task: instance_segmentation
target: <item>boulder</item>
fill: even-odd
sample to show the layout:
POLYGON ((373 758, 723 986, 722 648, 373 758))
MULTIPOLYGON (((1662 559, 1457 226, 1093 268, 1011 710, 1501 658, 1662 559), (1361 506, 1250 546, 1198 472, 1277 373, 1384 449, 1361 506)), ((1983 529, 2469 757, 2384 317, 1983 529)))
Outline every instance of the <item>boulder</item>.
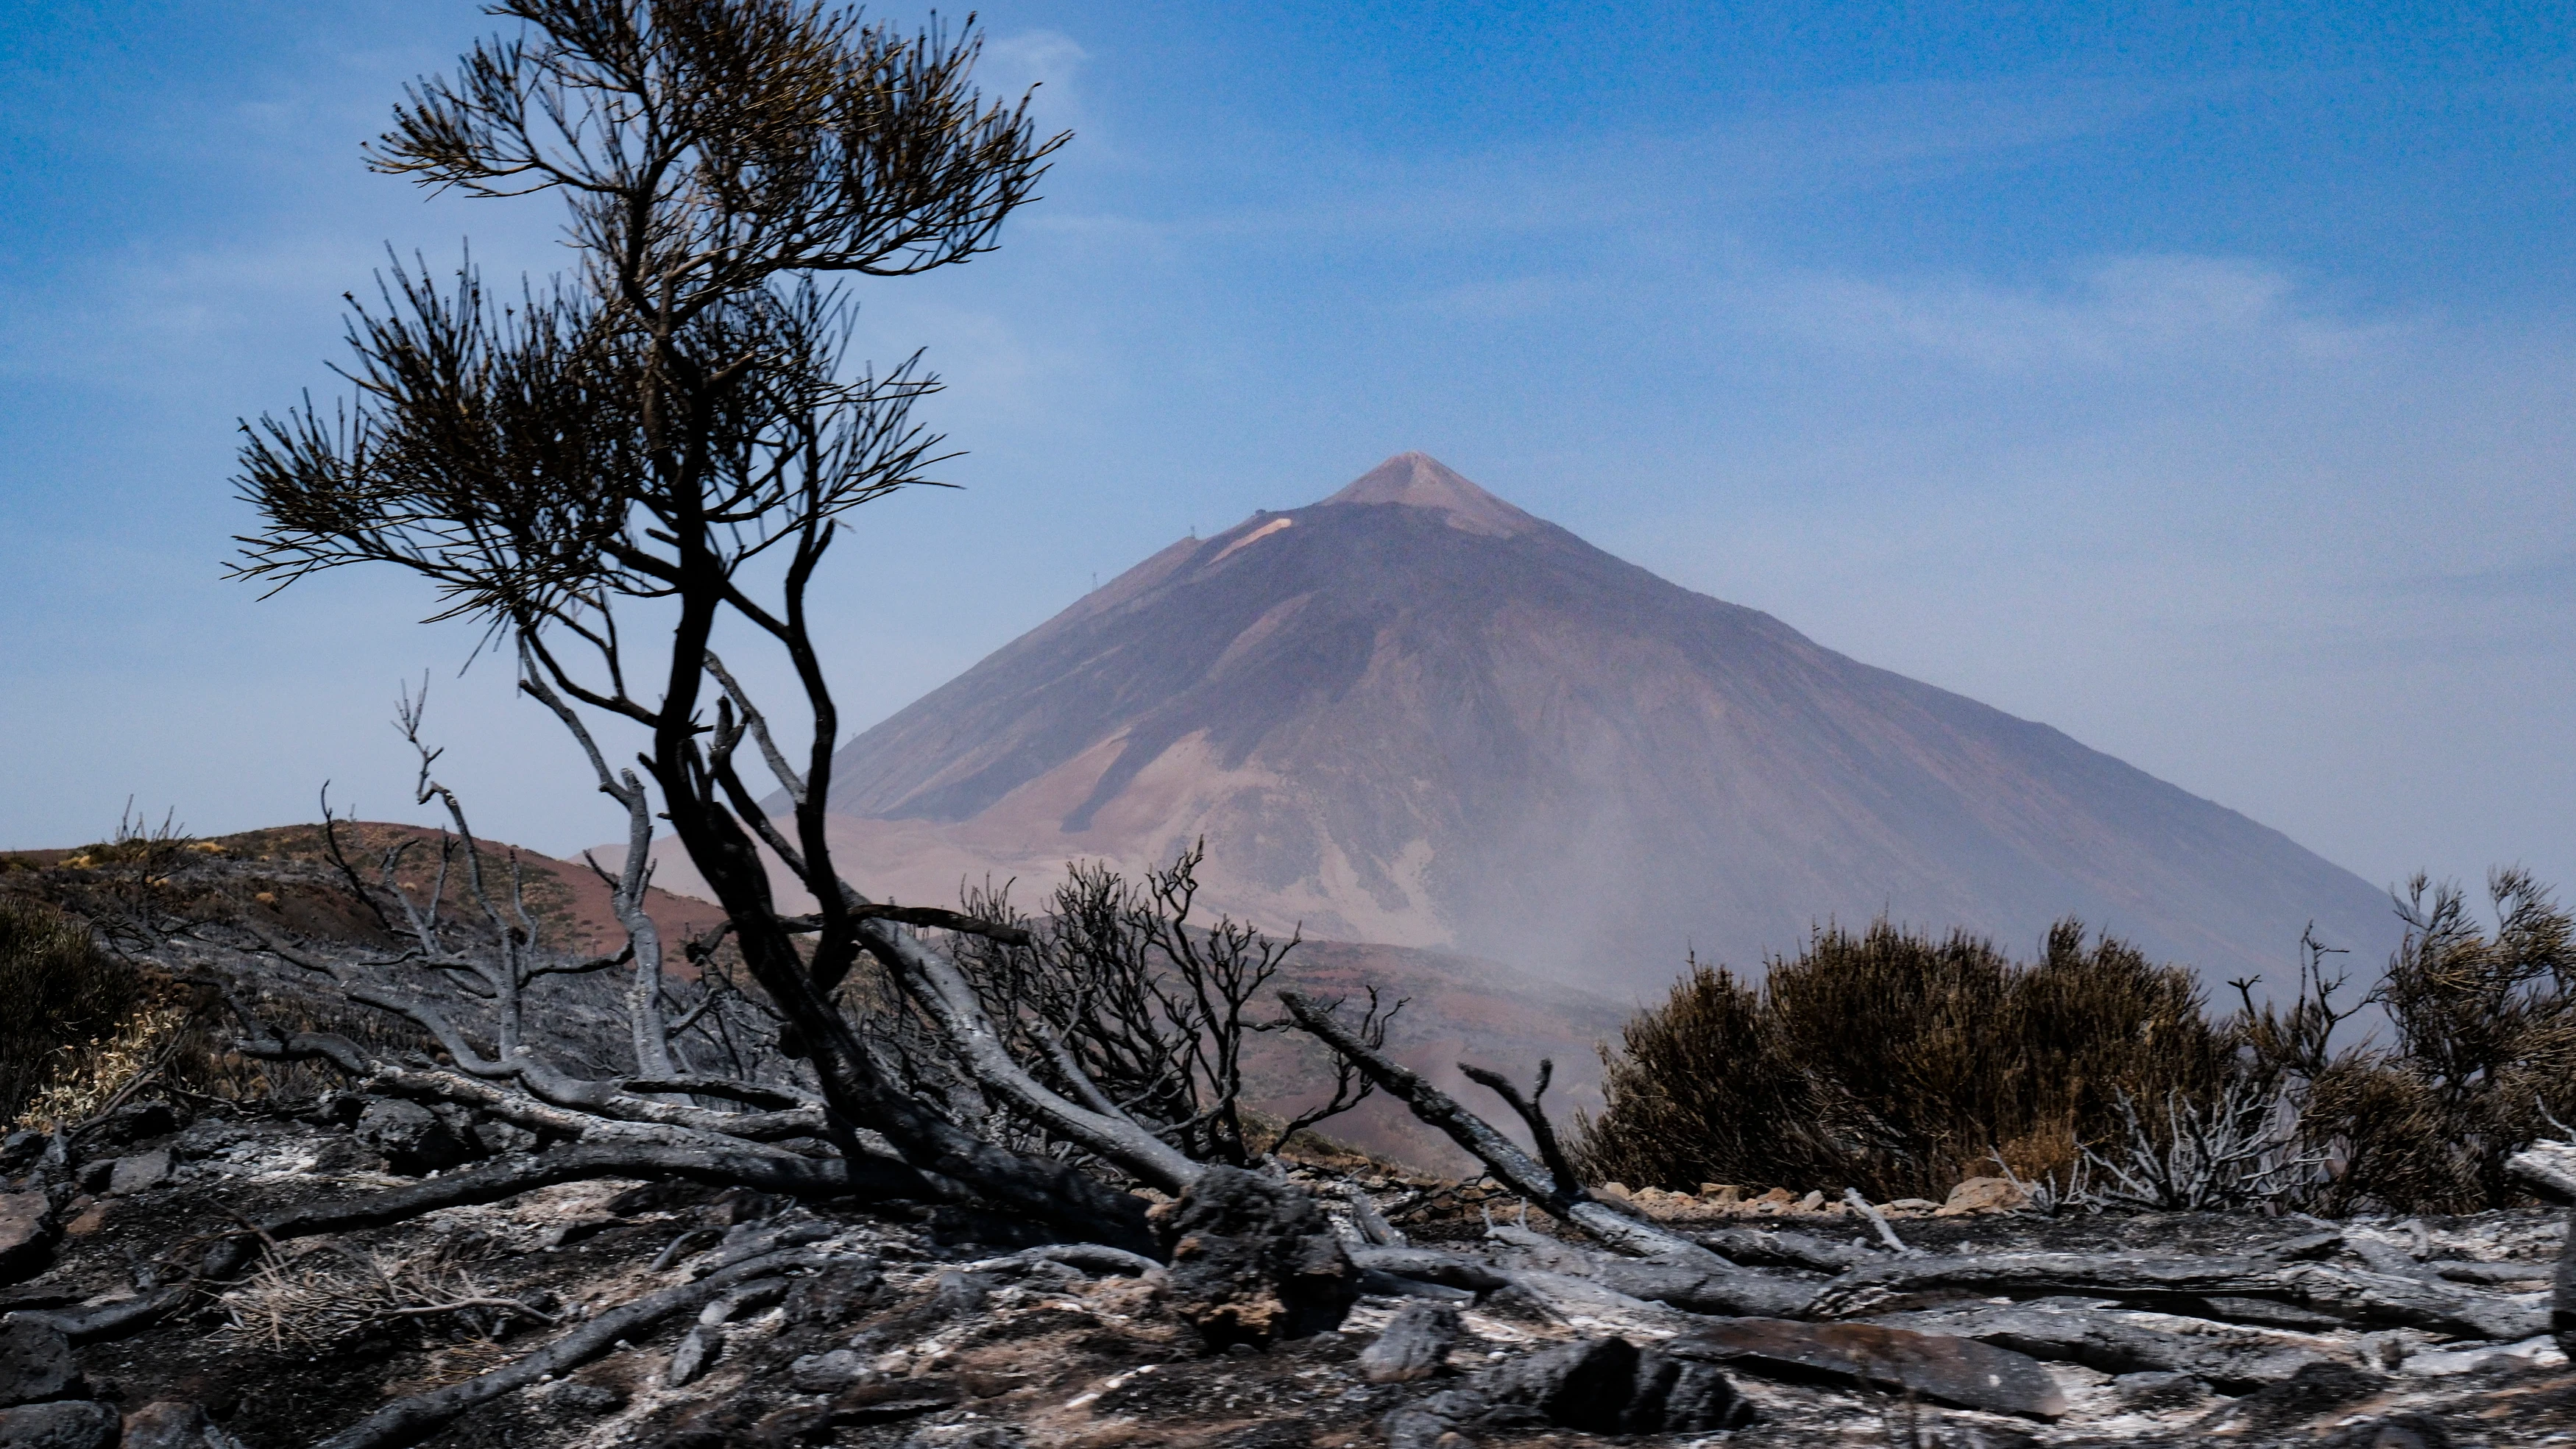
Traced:
POLYGON ((566 1380, 560 1382, 549 1397, 554 1404, 576 1412, 596 1414, 610 1412, 629 1403, 629 1394, 615 1387, 566 1380))
POLYGON ((2319 1449, 2449 1449, 2454 1440, 2445 1425, 2431 1416, 2414 1412, 2399 1412, 2382 1417, 2368 1418, 2341 1426, 2321 1441, 2319 1449))
POLYGON ((102 1403, 72 1400, 27 1405, 0 1410, 0 1449, 113 1449, 121 1436, 121 1422, 115 1411, 102 1403))
POLYGON ((1358 1366, 1363 1378, 1372 1383, 1410 1382, 1432 1376, 1442 1367, 1461 1330, 1458 1309, 1447 1304, 1415 1302, 1402 1309, 1373 1342, 1360 1352, 1358 1366))
POLYGON ((57 1330, 19 1316, 0 1321, 0 1408, 80 1396, 86 1392, 67 1338, 57 1330))
POLYGON ((540 1143, 540 1135, 528 1129, 499 1119, 481 1119, 473 1122, 470 1128, 474 1145, 480 1155, 499 1155, 533 1151, 540 1143))
POLYGON ((1632 1434, 1673 1434, 1728 1430, 1743 1426, 1754 1416, 1751 1408, 1721 1371, 1712 1365, 1673 1357, 1659 1349, 1647 1349, 1640 1354, 1629 1401, 1622 1415, 1622 1430, 1632 1434))
POLYGON ((805 1355, 794 1360, 788 1367, 789 1382, 798 1392, 812 1394, 831 1394, 847 1389, 861 1381, 875 1376, 867 1359, 851 1349, 839 1348, 820 1355, 805 1355))
POLYGON ((1543 1424, 1597 1434, 1619 1433, 1634 1391, 1640 1352, 1622 1337, 1605 1337, 1562 1344, 1527 1355, 1488 1372, 1477 1386, 1491 1406, 1484 1421, 1500 1426, 1543 1424))
POLYGON ((0 1283, 15 1283, 43 1271, 58 1233, 46 1196, 37 1192, 0 1192, 0 1283))
POLYGON ((163 1148, 115 1159, 106 1186, 106 1195, 115 1196, 129 1195, 160 1183, 168 1178, 173 1168, 173 1156, 169 1149, 163 1148))
POLYGON ((1944 1202, 1934 1213, 1935 1218, 2010 1211, 2029 1205, 2029 1192, 2010 1179, 1991 1177, 1973 1177, 1963 1181, 1952 1189, 1944 1202))
POLYGON ((469 1159, 472 1151, 429 1109, 403 1100, 378 1098, 369 1101, 358 1119, 354 1134, 364 1144, 382 1155, 393 1172, 416 1176, 457 1165, 469 1159))
POLYGON ((212 1423, 201 1406, 188 1402, 164 1400, 152 1402, 125 1416, 121 1449, 242 1449, 240 1441, 212 1423))
POLYGON ((0 1141, 0 1174, 13 1175, 23 1172, 35 1164, 44 1152, 49 1140, 45 1133, 23 1128, 8 1132, 0 1141))
POLYGON ((1379 1425, 1388 1449, 1456 1449, 1474 1444, 1458 1428, 1477 1419, 1488 1407, 1483 1397, 1470 1390, 1454 1389, 1435 1394, 1424 1400, 1399 1406, 1384 1416, 1379 1425))
POLYGON ((1240 1343, 1262 1346, 1336 1328, 1359 1295, 1359 1276, 1327 1217, 1309 1193, 1252 1172, 1215 1165, 1170 1210, 1158 1225, 1170 1252, 1167 1293, 1172 1304, 1212 1348, 1240 1343))
POLYGON ((92 1140, 112 1146, 121 1147, 169 1134, 179 1129, 178 1116, 169 1102, 157 1100, 144 1100, 123 1105, 111 1112, 92 1135, 92 1140))
POLYGON ((1753 1416, 1726 1376, 1710 1363, 1676 1357, 1658 1349, 1641 1351, 1621 1337, 1583 1339, 1544 1349, 1483 1373, 1465 1390, 1438 1394, 1388 1418, 1390 1441, 1402 1438, 1426 1445, 1440 1442, 1443 1433, 1483 1429, 1507 1431, 1552 1427, 1599 1435, 1677 1433, 1738 1428, 1753 1416))

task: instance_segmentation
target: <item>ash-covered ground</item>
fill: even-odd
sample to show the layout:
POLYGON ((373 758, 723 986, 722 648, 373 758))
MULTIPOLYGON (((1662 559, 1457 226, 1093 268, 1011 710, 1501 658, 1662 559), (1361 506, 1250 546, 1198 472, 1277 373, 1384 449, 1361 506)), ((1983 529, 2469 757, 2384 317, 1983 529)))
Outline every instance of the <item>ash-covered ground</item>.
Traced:
MULTIPOLYGON (((1690 1337, 1692 1316, 1604 1291, 1594 1303, 1518 1289, 1365 1295, 1338 1329, 1269 1348, 1211 1352, 1166 1305, 1158 1278, 1051 1261, 1010 1224, 943 1207, 801 1203, 684 1183, 579 1181, 364 1231, 281 1244, 259 1268, 137 1332, 72 1345, 79 1380, 44 1393, 19 1346, 44 1314, 129 1301, 153 1290, 153 1264, 184 1263, 211 1238, 300 1203, 394 1187, 381 1126, 355 1126, 359 1100, 333 1096, 294 1114, 254 1108, 215 1109, 182 1124, 157 1103, 128 1108, 69 1162, 16 1164, 11 1201, 61 1224, 51 1249, 19 1247, 0 1306, 14 1312, 0 1392, 106 1405, 135 1444, 321 1444, 393 1400, 488 1373, 643 1295, 703 1280, 729 1260, 785 1242, 800 1261, 460 1417, 423 1442, 456 1446, 966 1445, 1369 1446, 1416 1428, 1400 1412, 1491 1380, 1557 1346, 1618 1336, 1643 1349, 1690 1337), (1424 1304, 1456 1308, 1456 1338, 1420 1378, 1372 1383, 1361 1355, 1400 1312, 1424 1304)), ((1975 1411, 1915 1389, 1762 1357, 1724 1363, 1741 1426, 1635 1438, 1639 1444, 2533 1444, 2576 1441, 2576 1372, 2547 1340, 2475 1341, 2405 1327, 2234 1322, 2048 1294, 2015 1311, 2073 1309, 2207 1350, 2201 1372, 2043 1364, 2063 1403, 2054 1414, 1975 1411)), ((2323 1253, 2312 1223, 2196 1215, 2045 1219, 2011 1214, 1904 1223, 1909 1242, 1934 1259, 2053 1253, 2258 1259, 2289 1244, 2320 1262, 2483 1264, 2501 1298, 2536 1303, 2564 1237, 2557 1214, 2536 1210, 2455 1219, 2337 1224, 2323 1253)), ((1347 1178, 1296 1168, 1331 1202, 1356 1185, 1415 1241, 1470 1247, 1503 1197, 1379 1175, 1347 1178)), ((1493 1419, 1440 1431, 1499 1446, 1623 1436, 1493 1419)), ((1948 1300, 1857 1320, 1931 1330, 2014 1301, 1935 1294, 1948 1300)), ((1503 1212, 1497 1229, 1524 1259, 1551 1237, 1503 1212)), ((1792 1236, 1867 1251, 1856 1221, 1792 1236)))
MULTIPOLYGON (((2576 1375, 2552 1338, 2552 1284, 2566 1230, 2554 1208, 2396 1221, 2206 1215, 2037 1214, 1990 1190, 1965 1216, 1886 1204, 1899 1245, 1819 1194, 1604 1195, 1690 1241, 1695 1258, 1661 1262, 1602 1251, 1489 1182, 1441 1181, 1354 1156, 1273 1165, 1323 1209, 1333 1272, 1360 1296, 1329 1330, 1219 1347, 1167 1267, 949 1203, 780 1195, 677 1179, 583 1177, 421 1209, 419 1197, 568 1150, 472 1110, 360 1093, 307 1065, 240 1099, 143 1090, 71 1132, 11 1136, 0 1159, 0 1449, 276 1449, 307 1445, 575 1446, 862 1445, 1046 1449, 1133 1444, 1440 1449, 1614 1440, 1645 1445, 2508 1445, 2576 1442, 2576 1375)), ((197 859, 139 874, 121 900, 133 954, 178 980, 344 1030, 357 1018, 279 950, 384 948, 348 910, 329 911, 332 873, 305 853, 197 859)), ((571 1060, 616 1053, 615 991, 603 977, 547 977, 544 1019, 571 1060)), ((76 867, 19 872, 70 907, 98 904, 76 867)), ((394 1032, 381 1049, 435 1058, 394 1032)))

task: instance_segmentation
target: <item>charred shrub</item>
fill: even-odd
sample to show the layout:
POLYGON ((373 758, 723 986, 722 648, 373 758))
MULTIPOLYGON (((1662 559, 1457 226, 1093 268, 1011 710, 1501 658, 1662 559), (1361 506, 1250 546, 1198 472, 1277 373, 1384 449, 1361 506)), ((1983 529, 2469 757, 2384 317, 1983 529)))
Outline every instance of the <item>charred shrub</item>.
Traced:
POLYGON ((1821 929, 1797 958, 1774 961, 1760 986, 1696 963, 1666 1001, 1631 1021, 1616 1053, 1605 1052, 1605 1113, 1580 1125, 1578 1161, 1597 1180, 1690 1187, 1701 1181, 1854 1185, 1880 1197, 1936 1195, 2001 1152, 2019 1174, 2038 1178, 2070 1166, 2084 1143, 2118 1127, 2119 1101, 2213 1094, 2226 1077, 2231 1043, 2209 1020, 2189 972, 2152 964, 2133 948, 2106 935, 2088 942, 2078 921, 2053 927, 2038 962, 2014 964, 1986 941, 1960 933, 1940 940, 1881 921, 1863 932, 1821 929))
MULTIPOLYGON (((1015 940, 968 935, 955 940, 957 956, 990 1016, 1012 1033, 1015 1050, 1051 1088, 1079 1096, 1076 1074, 1129 1116, 1194 1159, 1241 1168, 1366 1099, 1375 1090, 1345 1059, 1333 1058, 1333 1088, 1321 1103, 1285 1119, 1253 1109, 1244 1099, 1246 1055, 1253 1033, 1282 1030, 1282 1021, 1256 1019, 1256 1009, 1301 939, 1274 940, 1233 918, 1192 919, 1205 847, 1200 842, 1134 881, 1099 863, 1070 862, 1066 880, 1049 895, 1043 919, 1031 920, 1012 907, 1005 890, 967 890, 961 902, 965 916, 1017 927, 1015 940)), ((1357 1014, 1361 1040, 1382 1047, 1388 1022, 1403 1003, 1384 1004, 1372 988, 1357 1014)), ((890 1034, 887 1046, 917 1061, 925 1053, 890 1034)), ((934 1075, 908 1067, 915 1079, 934 1075)))

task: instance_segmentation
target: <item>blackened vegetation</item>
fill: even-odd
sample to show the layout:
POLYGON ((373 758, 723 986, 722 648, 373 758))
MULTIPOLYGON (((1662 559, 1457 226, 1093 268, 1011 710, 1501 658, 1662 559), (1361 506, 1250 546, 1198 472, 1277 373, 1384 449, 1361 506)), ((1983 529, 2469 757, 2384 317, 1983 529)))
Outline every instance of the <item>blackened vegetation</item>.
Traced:
MULTIPOLYGON (((1058 1091, 1098 1090, 1111 1106, 1145 1124, 1196 1160, 1250 1167, 1297 1135, 1356 1106, 1375 1090, 1345 1057, 1333 1057, 1334 1087, 1321 1102, 1284 1120, 1247 1118, 1243 1059, 1252 1033, 1287 1029, 1265 998, 1298 940, 1276 941, 1228 917, 1204 925, 1192 918, 1204 848, 1195 845, 1135 882, 1101 863, 1075 863, 1047 900, 1043 920, 1029 922, 1010 905, 1006 888, 968 890, 963 913, 1006 928, 956 937, 953 948, 987 1012, 1013 1032, 1015 1053, 1058 1091)), ((1382 1003, 1372 988, 1354 1026, 1370 1046, 1383 1046, 1388 1023, 1403 1003, 1382 1003)))
POLYGON ((1858 1186, 1877 1197, 1938 1197, 1964 1177, 2004 1172, 2040 1188, 2043 1200, 2176 1210, 2475 1212, 2523 1200, 2507 1164, 2524 1147, 2559 1136, 2576 1103, 2576 946, 2568 913, 2523 871, 2498 871, 2489 883, 2494 926, 2480 926, 2457 888, 2416 879, 2395 904, 2409 932, 2375 987, 2356 991, 2331 948, 2303 939, 2296 988, 2269 1002, 2241 981, 2235 1011, 2215 1014, 2185 970, 2155 966, 2122 942, 2061 923, 2034 963, 2012 963, 1989 943, 1962 934, 1936 940, 1882 922, 1861 933, 1827 929, 1757 984, 1697 963, 1664 1003, 1635 1017, 1606 1061, 1606 1111, 1581 1127, 1576 1157, 1593 1179, 1690 1188, 1702 1182, 1858 1186), (2366 1035, 2352 1019, 2372 1006, 2383 1023, 2366 1035))

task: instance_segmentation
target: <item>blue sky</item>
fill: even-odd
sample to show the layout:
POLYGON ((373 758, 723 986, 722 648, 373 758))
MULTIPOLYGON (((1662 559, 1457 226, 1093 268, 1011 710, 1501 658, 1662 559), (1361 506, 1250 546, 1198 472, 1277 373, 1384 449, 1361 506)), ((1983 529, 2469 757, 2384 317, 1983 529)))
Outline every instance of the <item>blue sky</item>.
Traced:
MULTIPOLYGON (((1040 111, 1078 136, 994 257, 864 293, 867 336, 882 357, 927 345, 965 488, 872 504, 830 590, 844 714, 864 726, 1176 536, 1314 500, 1394 451, 1421 447, 1517 503, 1688 586, 1770 611, 1834 648, 2035 718, 2285 831, 2375 882, 2517 861, 2576 884, 2576 489, 2575 29, 2562 6, 1003 5, 984 8, 995 85, 1042 83, 1040 111)), ((0 847, 71 843, 104 832, 127 797, 209 832, 308 818, 321 780, 372 816, 416 816, 388 712, 398 681, 431 671, 447 768, 491 833, 560 851, 618 833, 560 740, 454 630, 416 626, 428 600, 401 579, 343 575, 261 602, 218 570, 246 515, 228 487, 234 421, 327 388, 343 290, 364 289, 387 244, 447 264, 465 237, 493 271, 557 266, 549 204, 434 201, 357 163, 400 87, 491 24, 466 4, 42 4, 0 9, 0 601, 0 847)))

